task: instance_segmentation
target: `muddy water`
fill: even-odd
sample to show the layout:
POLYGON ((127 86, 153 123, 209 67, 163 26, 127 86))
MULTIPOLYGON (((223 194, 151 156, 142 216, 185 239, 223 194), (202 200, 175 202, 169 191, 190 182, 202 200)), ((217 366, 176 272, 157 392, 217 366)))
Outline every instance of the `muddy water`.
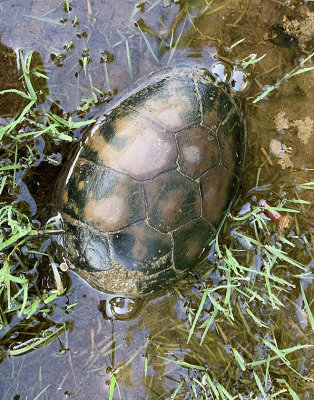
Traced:
MULTIPOLYGON (((70 3, 71 11, 66 13, 66 6, 58 1, 30 2, 16 0, 0 2, 1 43, 17 53, 20 48, 25 55, 34 50, 38 64, 49 79, 39 81, 43 92, 40 103, 43 110, 61 110, 72 113, 81 105, 83 98, 92 98, 95 88, 107 93, 110 98, 132 86, 136 80, 166 65, 174 65, 182 61, 209 67, 236 92, 245 104, 248 123, 248 168, 243 183, 241 205, 248 190, 256 185, 272 184, 270 196, 285 192, 298 198, 303 183, 313 180, 314 72, 310 71, 282 81, 267 100, 252 103, 267 85, 274 85, 313 50, 314 24, 314 10, 311 2, 263 0, 239 1, 154 1, 138 3, 126 0, 75 0, 70 3), (241 71, 240 63, 251 54, 266 55, 261 61, 241 71), (230 51, 231 44, 244 40, 230 51), (256 177, 261 166, 258 183, 256 177)), ((165 358, 178 359, 190 364, 206 365, 234 395, 241 392, 248 397, 250 382, 244 379, 239 368, 230 368, 230 347, 240 343, 243 349, 248 348, 250 332, 243 325, 240 318, 233 327, 220 320, 208 334, 201 348, 198 334, 187 344, 190 310, 197 307, 193 300, 199 295, 200 284, 193 277, 174 290, 144 304, 140 312, 127 321, 114 318, 106 295, 91 288, 77 276, 72 275, 72 284, 67 294, 57 301, 52 315, 43 313, 31 319, 34 326, 67 324, 65 332, 46 346, 19 357, 5 357, 0 367, 0 397, 4 399, 88 399, 108 399, 112 371, 119 371, 116 376, 122 399, 168 399, 182 380, 188 382, 200 376, 184 367, 168 362, 165 358)), ((309 328, 300 315, 300 287, 290 294, 284 310, 271 310, 269 317, 276 327, 276 334, 283 347, 293 346, 309 337, 309 328)), ((0 77, 1 88, 19 88, 18 73, 14 73, 15 54, 4 48, 11 56, 2 58, 0 77)), ((47 196, 40 192, 33 196, 24 188, 25 199, 30 202, 33 215, 42 219, 52 217, 46 213, 47 196)), ((46 179, 54 176, 53 168, 41 163, 32 180, 46 185, 46 179)), ((20 105, 13 95, 1 103, 1 116, 7 115, 20 105)), ((310 211, 307 205, 298 219, 298 233, 308 229, 310 211)), ((310 360, 303 353, 298 371, 303 374, 311 374, 310 360)), ((311 383, 298 384, 299 398, 311 398, 311 383)), ((11 342, 17 337, 14 328, 20 322, 16 316, 11 323, 11 342)), ((311 201, 311 192, 302 190, 302 199, 311 201)), ((218 281, 212 266, 208 263, 213 284, 218 281)), ((93 106, 88 111, 88 116, 99 113, 99 108, 93 106)), ((55 150, 64 157, 68 149, 63 147, 55 150)), ((43 143, 38 153, 51 150, 43 143)), ((51 194, 54 185, 48 185, 46 190, 51 194)), ((26 327, 18 326, 19 337, 26 327)), ((194 396, 177 398, 201 398, 195 391, 194 396)), ((310 286, 306 284, 307 294, 311 296, 310 286)), ((116 387, 114 399, 120 398, 116 387)))

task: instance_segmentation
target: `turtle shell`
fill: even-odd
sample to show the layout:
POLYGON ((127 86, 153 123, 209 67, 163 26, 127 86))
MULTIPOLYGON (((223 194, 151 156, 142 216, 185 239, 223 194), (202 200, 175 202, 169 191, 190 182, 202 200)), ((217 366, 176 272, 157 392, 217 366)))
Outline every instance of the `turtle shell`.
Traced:
POLYGON ((98 122, 82 141, 72 162, 61 178, 62 213, 65 233, 64 240, 65 256, 78 273, 94 287, 105 292, 138 295, 149 293, 165 288, 183 276, 204 257, 206 251, 238 190, 245 152, 245 123, 239 102, 224 88, 216 85, 211 75, 205 69, 177 67, 164 70, 152 76, 133 91, 122 98, 98 122))

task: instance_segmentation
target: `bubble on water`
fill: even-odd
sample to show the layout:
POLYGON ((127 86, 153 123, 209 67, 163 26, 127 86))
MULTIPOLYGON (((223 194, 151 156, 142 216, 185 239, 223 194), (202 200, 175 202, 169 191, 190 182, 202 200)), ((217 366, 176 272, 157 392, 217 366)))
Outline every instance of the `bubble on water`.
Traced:
POLYGON ((216 78, 216 82, 221 82, 219 81, 225 82, 227 77, 227 74, 226 74, 224 65, 217 63, 212 68, 212 72, 213 74, 216 78))
POLYGON ((242 91, 248 86, 247 77, 242 71, 235 69, 237 68, 234 69, 233 69, 229 84, 230 88, 235 92, 238 91, 242 91))
POLYGON ((141 307, 142 303, 141 299, 135 299, 130 297, 116 296, 118 297, 113 297, 106 301, 105 310, 104 310, 107 318, 121 320, 130 320, 136 317, 141 307))

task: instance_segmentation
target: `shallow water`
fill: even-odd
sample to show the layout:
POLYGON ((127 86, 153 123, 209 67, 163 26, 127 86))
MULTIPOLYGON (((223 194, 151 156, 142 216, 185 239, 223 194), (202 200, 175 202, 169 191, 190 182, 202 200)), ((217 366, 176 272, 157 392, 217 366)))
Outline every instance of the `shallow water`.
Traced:
MULTIPOLYGON (((185 62, 213 68, 215 74, 225 80, 243 101, 248 121, 248 146, 247 167, 240 199, 234 211, 235 216, 247 199, 246 194, 251 187, 272 184, 260 194, 268 199, 300 197, 311 202, 311 190, 304 190, 302 183, 313 181, 314 73, 310 71, 285 80, 264 100, 252 103, 267 85, 274 85, 313 51, 314 21, 314 8, 311 2, 258 0, 246 1, 154 1, 138 3, 133 1, 77 0, 70 2, 71 11, 67 14, 64 3, 54 0, 44 2, 4 1, 0 2, 1 42, 15 51, 22 50, 25 56, 31 51, 36 51, 36 65, 49 79, 37 78, 42 91, 39 109, 73 113, 85 98, 92 98, 96 88, 108 94, 108 99, 131 88, 138 79, 164 66, 185 62), (241 61, 251 54, 266 55, 262 60, 244 70, 240 68, 241 61), (284 26, 289 34, 280 36, 277 26, 284 26), (246 39, 229 51, 230 46, 244 38, 246 39), (300 21, 297 29, 292 28, 295 20, 300 21)), ((276 340, 279 348, 284 348, 311 342, 311 325, 304 311, 297 270, 290 269, 289 276, 296 286, 284 292, 284 308, 251 305, 261 320, 267 320, 271 329, 263 331, 244 321, 241 309, 237 309, 233 326, 222 315, 217 317, 201 347, 200 340, 203 331, 196 332, 187 345, 190 324, 201 297, 201 284, 193 276, 170 292, 144 303, 140 312, 127 321, 115 319, 108 306, 109 297, 91 288, 80 278, 72 274, 72 284, 67 294, 57 300, 52 313, 41 312, 30 318, 33 328, 28 335, 26 325, 18 325, 20 319, 16 315, 1 334, 4 355, 0 370, 0 397, 4 399, 65 399, 108 398, 113 370, 117 380, 122 399, 169 399, 182 380, 187 388, 201 378, 197 370, 187 368, 188 364, 205 366, 234 396, 241 394, 248 399, 255 393, 256 384, 250 375, 233 362, 232 347, 251 360, 262 359, 265 350, 257 338, 263 332, 276 340), (52 326, 62 327, 65 322, 64 332, 45 346, 19 357, 6 356, 6 350, 52 326), (185 365, 178 365, 168 359, 185 361, 185 365)), ((37 144, 38 164, 25 183, 19 181, 19 196, 29 204, 30 215, 43 223, 55 213, 48 208, 54 187, 54 177, 60 168, 41 161, 42 154, 55 153, 57 159, 66 158, 72 146, 51 146, 39 139, 37 144)), ((278 363, 265 387, 283 388, 278 379, 285 378, 301 399, 310 399, 313 394, 313 382, 302 381, 283 363, 278 363)), ((14 56, 1 60, 0 81, 4 88, 19 88, 14 56), (9 69, 9 83, 5 78, 9 69)), ((302 350, 291 360, 295 369, 304 376, 314 376, 310 350, 302 350)), ((311 206, 305 204, 297 218, 296 234, 305 233, 310 241, 311 206)), ((13 96, 0 103, 3 118, 19 106, 20 102, 13 96)), ((209 270, 207 281, 216 286, 222 279, 208 261, 202 271, 209 270)), ((190 390, 177 393, 177 399, 202 399, 200 392, 190 390)), ((314 297, 309 276, 302 284, 310 303, 314 297)), ((310 263, 310 256, 296 249, 294 254, 301 263, 310 263)), ((101 108, 93 106, 82 117, 86 118, 97 114, 101 108)), ((292 394, 287 392, 275 398, 290 399, 292 394)), ((120 398, 116 387, 113 399, 120 398)), ((250 257, 246 256, 246 265, 250 267, 250 257)), ((306 66, 314 66, 310 60, 306 66)))

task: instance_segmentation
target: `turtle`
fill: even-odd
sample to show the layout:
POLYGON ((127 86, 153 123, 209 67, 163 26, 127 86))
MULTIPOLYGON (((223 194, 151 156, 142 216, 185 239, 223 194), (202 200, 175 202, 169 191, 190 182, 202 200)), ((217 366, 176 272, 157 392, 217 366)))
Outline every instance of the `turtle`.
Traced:
POLYGON ((211 73, 205 68, 183 65, 178 65, 154 73, 142 80, 112 104, 99 116, 95 125, 83 136, 72 159, 59 178, 58 189, 59 204, 64 226, 63 246, 65 259, 75 271, 93 287, 106 293, 137 297, 148 295, 167 288, 186 275, 205 257, 210 244, 217 234, 231 204, 238 192, 244 167, 246 135, 246 126, 244 112, 240 102, 229 90, 226 84, 218 84, 211 73))

